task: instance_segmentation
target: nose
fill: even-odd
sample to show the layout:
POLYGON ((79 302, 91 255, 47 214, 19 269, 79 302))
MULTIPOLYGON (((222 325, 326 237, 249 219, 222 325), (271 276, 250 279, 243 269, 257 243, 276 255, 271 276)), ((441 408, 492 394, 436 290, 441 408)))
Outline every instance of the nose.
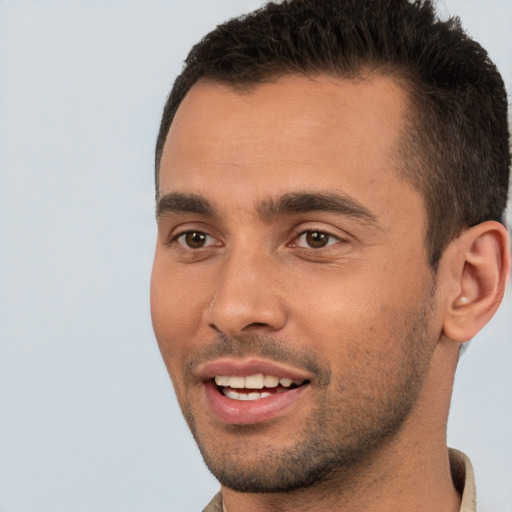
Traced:
POLYGON ((205 311, 207 324, 215 331, 230 336, 256 331, 267 333, 280 330, 287 324, 287 313, 276 273, 275 263, 261 255, 251 255, 245 254, 233 254, 222 263, 222 267, 217 277, 215 294, 207 311, 205 311))

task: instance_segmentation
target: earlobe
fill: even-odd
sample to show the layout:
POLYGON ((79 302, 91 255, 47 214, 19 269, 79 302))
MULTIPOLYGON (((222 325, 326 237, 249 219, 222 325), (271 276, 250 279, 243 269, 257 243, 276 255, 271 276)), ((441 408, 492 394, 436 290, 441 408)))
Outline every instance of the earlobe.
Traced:
POLYGON ((487 221, 466 230, 458 239, 453 241, 443 257, 448 259, 444 263, 449 270, 448 274, 451 281, 450 292, 447 297, 447 306, 443 329, 444 334, 450 339, 460 342, 464 342, 473 338, 490 320, 498 308, 504 295, 506 284, 510 270, 510 254, 506 229, 502 224, 494 221, 487 221))

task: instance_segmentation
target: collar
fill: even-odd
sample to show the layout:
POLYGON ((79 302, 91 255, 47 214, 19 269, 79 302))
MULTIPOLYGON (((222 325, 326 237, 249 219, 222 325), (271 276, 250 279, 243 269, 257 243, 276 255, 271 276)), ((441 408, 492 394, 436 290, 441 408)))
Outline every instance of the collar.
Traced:
POLYGON ((468 457, 463 453, 453 448, 449 448, 449 456, 452 479, 457 490, 461 495, 461 503, 460 512, 476 512, 476 488, 473 467, 468 457))

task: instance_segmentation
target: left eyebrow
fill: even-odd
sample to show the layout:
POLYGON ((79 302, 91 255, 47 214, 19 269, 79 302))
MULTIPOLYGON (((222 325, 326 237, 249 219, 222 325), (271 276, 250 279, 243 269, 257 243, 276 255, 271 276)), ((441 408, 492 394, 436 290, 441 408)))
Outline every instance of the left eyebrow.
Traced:
POLYGON ((318 212, 324 212, 356 218, 371 224, 378 225, 376 216, 367 208, 351 196, 338 193, 309 193, 289 193, 275 199, 267 199, 258 204, 257 209, 260 217, 266 221, 271 221, 279 216, 290 215, 301 213, 318 212))

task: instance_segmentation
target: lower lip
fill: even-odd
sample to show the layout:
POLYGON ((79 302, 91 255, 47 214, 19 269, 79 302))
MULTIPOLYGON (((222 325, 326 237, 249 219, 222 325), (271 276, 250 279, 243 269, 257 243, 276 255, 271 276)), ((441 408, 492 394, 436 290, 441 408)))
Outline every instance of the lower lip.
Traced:
POLYGON ((309 386, 308 384, 303 385, 288 391, 273 394, 268 397, 255 400, 242 401, 228 398, 221 393, 212 381, 204 382, 204 387, 206 395, 210 408, 216 417, 223 423, 237 425, 245 425, 256 424, 268 421, 282 414, 296 402, 309 386))

